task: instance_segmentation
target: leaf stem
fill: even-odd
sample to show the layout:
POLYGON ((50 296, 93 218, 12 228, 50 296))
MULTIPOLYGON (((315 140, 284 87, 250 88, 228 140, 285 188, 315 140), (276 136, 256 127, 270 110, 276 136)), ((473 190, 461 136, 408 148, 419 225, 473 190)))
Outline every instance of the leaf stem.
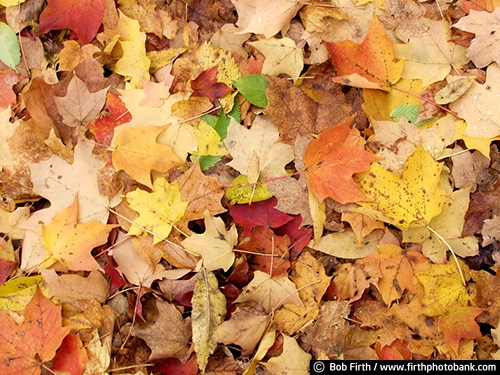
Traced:
POLYGON ((436 231, 432 228, 426 224, 426 228, 431 232, 443 243, 447 246, 451 253, 457 266, 463 285, 466 286, 466 281, 459 263, 455 253, 447 241, 436 231))

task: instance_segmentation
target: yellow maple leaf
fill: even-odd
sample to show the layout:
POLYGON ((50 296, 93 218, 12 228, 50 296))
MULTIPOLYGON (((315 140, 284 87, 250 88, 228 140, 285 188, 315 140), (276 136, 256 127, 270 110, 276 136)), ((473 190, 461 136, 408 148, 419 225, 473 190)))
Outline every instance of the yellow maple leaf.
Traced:
POLYGON ((163 127, 153 126, 143 126, 133 129, 127 126, 123 126, 113 139, 113 144, 114 148, 112 154, 113 166, 117 171, 123 170, 140 183, 152 188, 150 171, 166 172, 173 168, 182 165, 182 161, 176 156, 171 147, 155 142, 160 133, 168 127, 168 125, 163 127))
POLYGON ((128 232, 129 235, 140 235, 148 232, 154 234, 153 245, 163 240, 168 237, 174 224, 181 219, 185 212, 189 202, 182 201, 180 190, 177 182, 175 181, 170 185, 165 178, 161 177, 156 179, 153 185, 154 192, 150 193, 140 189, 137 189, 127 194, 126 198, 131 208, 139 213, 140 216, 134 221, 137 225, 133 225, 128 232))
POLYGON ((376 163, 372 164, 370 171, 358 175, 356 180, 370 202, 357 202, 362 206, 358 211, 402 229, 406 229, 417 226, 425 226, 436 216, 440 213, 448 196, 439 186, 440 176, 443 165, 435 161, 433 157, 419 144, 413 154, 406 160, 402 174, 398 175, 389 172, 376 163))
POLYGON ((89 271, 100 269, 99 265, 95 260, 91 253, 93 248, 103 244, 107 241, 109 233, 115 226, 93 222, 82 224, 78 224, 78 201, 76 196, 74 201, 71 205, 55 214, 49 226, 42 225, 42 237, 43 243, 47 250, 44 260, 40 266, 43 268, 48 268, 58 262, 68 270, 79 271, 89 271))

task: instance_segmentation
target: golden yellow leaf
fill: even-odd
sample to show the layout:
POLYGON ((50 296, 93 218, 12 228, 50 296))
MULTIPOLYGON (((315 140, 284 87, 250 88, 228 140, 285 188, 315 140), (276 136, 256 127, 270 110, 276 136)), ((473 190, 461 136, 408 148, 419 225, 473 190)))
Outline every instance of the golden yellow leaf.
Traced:
POLYGON ((202 268, 198 275, 193 292, 192 303, 192 325, 193 337, 192 337, 197 358, 198 366, 203 373, 207 365, 209 356, 213 353, 217 345, 216 329, 224 321, 226 313, 226 297, 218 290, 218 281, 213 273, 202 268))
POLYGON ((283 339, 283 352, 279 356, 271 358, 263 364, 271 373, 276 374, 306 375, 309 374, 310 363, 312 356, 304 351, 299 345, 296 340, 286 335, 282 335, 283 339))
POLYGON ((123 170, 138 182, 151 188, 153 188, 150 171, 166 172, 173 168, 182 165, 182 161, 175 155, 171 147, 158 143, 156 140, 159 134, 169 126, 143 126, 133 129, 125 125, 115 136, 113 140, 114 148, 112 154, 113 166, 117 171, 123 170))
POLYGON ((228 154, 220 136, 215 129, 208 124, 204 121, 200 121, 195 128, 195 132, 198 143, 198 147, 196 155, 201 155, 224 156, 228 154))
POLYGON ((76 196, 73 204, 55 214, 49 226, 42 225, 42 235, 43 243, 47 251, 43 261, 40 266, 43 268, 49 268, 57 262, 67 270, 78 271, 89 271, 96 270, 101 268, 92 255, 90 251, 94 248, 107 242, 109 232, 116 226, 92 222, 84 224, 78 224, 78 202, 76 196))
POLYGON ((162 177, 155 180, 153 187, 154 191, 150 193, 140 189, 137 189, 127 194, 126 198, 131 208, 139 213, 140 216, 134 221, 137 225, 133 225, 128 232, 129 235, 138 235, 147 233, 144 229, 155 234, 154 237, 153 245, 168 237, 174 224, 182 218, 189 203, 182 201, 180 190, 177 182, 175 181, 170 185, 165 178, 162 177))
POLYGON ((359 211, 380 220, 394 225, 402 229, 406 229, 417 226, 426 226, 432 218, 440 213, 447 198, 447 194, 438 186, 443 165, 434 160, 432 156, 419 145, 414 152, 406 161, 401 175, 396 175, 386 170, 376 163, 372 164, 370 171, 360 174, 357 178, 358 183, 370 202, 357 202, 362 206, 359 211))

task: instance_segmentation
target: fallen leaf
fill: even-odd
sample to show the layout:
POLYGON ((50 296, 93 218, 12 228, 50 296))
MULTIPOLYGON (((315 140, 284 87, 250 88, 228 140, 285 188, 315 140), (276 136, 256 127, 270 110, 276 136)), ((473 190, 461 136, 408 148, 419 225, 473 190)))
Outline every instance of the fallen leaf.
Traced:
POLYGON ((302 70, 304 65, 303 54, 301 49, 297 48, 296 44, 292 39, 285 37, 279 39, 273 38, 263 39, 253 42, 249 42, 247 43, 259 50, 266 58, 262 70, 262 74, 273 76, 277 76, 281 74, 286 74, 295 81, 298 79, 302 70))
POLYGON ((295 284, 285 275, 274 277, 260 271, 254 271, 254 277, 250 283, 243 288, 242 292, 234 302, 235 303, 255 302, 263 307, 268 313, 279 308, 282 305, 288 303, 294 304, 300 306, 304 306, 298 294, 295 284))
POLYGON ((196 96, 205 97, 209 98, 213 104, 216 98, 222 98, 228 93, 232 91, 231 88, 224 83, 220 82, 217 82, 216 76, 217 74, 217 65, 206 70, 199 74, 197 78, 191 81, 191 87, 193 90, 192 96, 196 96))
POLYGON ((412 1, 406 0, 388 0, 384 2, 384 13, 379 18, 387 30, 394 30, 394 33, 397 38, 405 43, 408 43, 411 37, 419 36, 428 29, 423 17, 425 13, 425 8, 421 5, 412 1))
POLYGON ((78 36, 82 45, 90 43, 95 36, 100 26, 103 21, 105 8, 106 3, 105 0, 74 0, 70 1, 58 0, 50 0, 40 15, 40 24, 38 30, 38 34, 44 34, 51 30, 72 29, 78 36))
POLYGON ((273 357, 266 362, 262 363, 266 368, 266 369, 272 373, 276 373, 298 375, 304 375, 309 374, 311 355, 305 352, 298 344, 296 340, 286 335, 282 335, 283 339, 283 352, 279 356, 273 357))
POLYGON ((198 275, 193 294, 192 303, 192 327, 193 333, 192 338, 197 356, 198 365, 201 371, 205 370, 209 357, 214 351, 217 345, 217 341, 216 332, 219 325, 224 321, 226 313, 226 300, 223 294, 219 291, 217 279, 213 273, 202 268, 198 275))
POLYGON ((235 7, 238 14, 238 22, 235 24, 242 29, 239 33, 245 33, 264 34, 265 38, 269 38, 281 31, 286 32, 292 19, 303 5, 296 1, 279 0, 274 2, 270 5, 267 1, 237 0, 231 0, 235 7))
POLYGON ((181 354, 190 345, 191 335, 191 319, 184 319, 180 311, 173 304, 160 300, 155 300, 155 305, 158 311, 158 318, 153 322, 148 321, 146 324, 135 325, 132 327, 131 334, 144 340, 152 351, 149 360, 152 361, 164 358, 175 357, 181 354))
POLYGON ((2 43, 0 47, 0 60, 6 65, 17 72, 16 65, 20 62, 21 54, 20 46, 19 42, 15 33, 10 26, 3 22, 0 22, 0 38, 2 39, 2 43))
POLYGON ((271 318, 261 306, 257 305, 241 305, 236 308, 236 311, 231 314, 231 318, 222 323, 217 329, 216 335, 219 341, 227 345, 235 344, 241 347, 243 356, 250 356, 261 339, 271 320, 271 318))
POLYGON ((353 180, 352 174, 369 170, 371 162, 377 160, 376 156, 364 150, 355 143, 357 139, 361 139, 358 130, 350 128, 352 117, 340 125, 329 127, 309 143, 304 154, 303 160, 307 169, 306 174, 309 187, 321 202, 328 196, 341 203, 353 202, 366 199, 363 193, 353 180))
POLYGON ((437 104, 447 104, 452 102, 458 99, 467 92, 476 78, 476 76, 466 76, 468 77, 463 77, 453 80, 435 94, 434 99, 437 104))
POLYGON ((314 249, 333 256, 346 259, 356 259, 365 257, 376 251, 380 240, 383 236, 383 231, 379 230, 374 230, 360 241, 354 231, 335 232, 324 235, 314 244, 310 244, 308 245, 314 249))
POLYGON ((106 97, 107 88, 93 93, 89 91, 86 84, 77 76, 74 74, 68 86, 66 95, 62 97, 55 96, 54 100, 62 117, 65 124, 72 127, 82 126, 86 127, 92 120, 96 119, 104 105, 106 97))
POLYGON ((232 119, 228 129, 228 133, 224 142, 233 159, 228 165, 234 168, 242 174, 248 175, 248 181, 252 183, 269 178, 281 176, 286 174, 284 166, 294 158, 292 146, 279 142, 279 130, 269 117, 265 116, 257 116, 251 128, 247 129, 232 119))
POLYGON ((205 232, 202 234, 193 234, 181 242, 182 246, 191 252, 202 257, 204 269, 211 271, 222 268, 226 272, 233 264, 235 257, 233 250, 237 243, 238 239, 238 233, 234 225, 227 231, 223 219, 212 216, 207 209, 204 213, 205 219, 205 232))
POLYGON ((393 45, 386 33, 384 28, 376 16, 373 16, 368 33, 361 44, 357 44, 349 40, 341 42, 330 42, 324 43, 338 72, 338 77, 333 78, 334 81, 345 85, 365 88, 378 89, 386 91, 390 91, 390 86, 395 83, 401 78, 401 74, 403 70, 403 60, 395 57, 393 45))
POLYGON ((481 233, 483 240, 481 245, 484 247, 493 243, 500 239, 500 216, 495 215, 490 219, 484 220, 484 224, 481 233))
POLYGON ((53 305, 38 288, 24 311, 24 322, 21 324, 16 324, 14 320, 8 315, 4 313, 0 314, 0 319, 2 330, 0 333, 0 352, 4 359, 0 363, 0 372, 7 374, 13 372, 17 374, 32 374, 36 375, 41 374, 42 364, 53 359, 64 338, 69 333, 70 327, 62 327, 61 308, 53 305))
POLYGON ((182 165, 182 161, 176 156, 170 147, 157 142, 158 137, 169 125, 160 127, 156 126, 142 126, 135 129, 125 125, 117 132, 115 129, 115 135, 112 144, 113 150, 112 154, 114 167, 117 171, 123 170, 138 182, 151 188, 154 188, 151 180, 151 171, 154 170, 158 172, 167 172, 172 169, 182 165))
POLYGON ((443 165, 435 161, 433 157, 419 144, 412 155, 406 160, 402 174, 396 175, 389 172, 376 163, 372 164, 370 171, 359 175, 356 179, 360 187, 366 196, 372 202, 357 202, 363 207, 358 211, 375 218, 394 225, 402 229, 427 225, 431 219, 440 213, 447 198, 447 194, 438 186, 443 165))
POLYGON ((451 307, 449 311, 439 319, 439 328, 448 343, 457 354, 461 339, 467 339, 472 340, 482 336, 479 325, 476 323, 475 319, 484 309, 477 307, 456 305, 451 307))
POLYGON ((404 67, 402 73, 403 78, 418 79, 422 79, 422 87, 427 87, 433 83, 442 80, 450 73, 452 66, 456 69, 460 68, 467 63, 468 59, 465 56, 465 47, 456 44, 450 41, 451 37, 450 27, 448 22, 444 20, 437 21, 429 21, 429 29, 420 36, 410 38, 410 42, 406 44, 398 44, 394 45, 394 52, 396 57, 400 59, 404 59, 404 67))
POLYGON ((471 59, 477 68, 482 68, 487 66, 494 61, 500 64, 496 52, 500 47, 498 37, 496 34, 500 29, 500 10, 498 6, 491 12, 485 11, 478 11, 471 8, 469 15, 460 18, 458 22, 451 26, 475 34, 475 36, 470 45, 467 49, 466 56, 471 59))
POLYGON ((93 222, 82 224, 78 223, 78 201, 76 197, 73 204, 55 214, 50 224, 46 226, 42 225, 42 235, 43 243, 47 250, 40 267, 44 268, 48 268, 57 263, 63 266, 66 270, 79 271, 93 271, 101 268, 94 258, 91 253, 92 249, 107 242, 109 232, 116 226, 93 222))
POLYGON ((487 77, 486 82, 482 85, 474 81, 471 88, 461 97, 449 105, 450 109, 454 111, 467 122, 467 127, 464 133, 465 136, 480 138, 492 138, 500 136, 500 113, 496 104, 497 98, 497 94, 500 95, 500 91, 498 83, 500 80, 500 66, 496 63, 491 63, 487 69, 487 77))
POLYGON ((36 276, 24 276, 12 279, 0 286, 0 310, 9 310, 14 312, 24 310, 32 298, 38 288, 42 289, 43 294, 47 294, 47 289, 42 276, 38 275, 36 276))
POLYGON ((78 334, 68 333, 64 339, 53 360, 51 369, 54 371, 65 372, 71 375, 81 375, 88 361, 88 356, 85 348, 78 334))

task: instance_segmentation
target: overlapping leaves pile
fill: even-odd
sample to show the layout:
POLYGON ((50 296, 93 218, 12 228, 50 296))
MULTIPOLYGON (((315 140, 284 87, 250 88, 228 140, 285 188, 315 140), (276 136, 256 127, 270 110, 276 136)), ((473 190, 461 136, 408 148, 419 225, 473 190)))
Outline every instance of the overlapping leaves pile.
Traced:
POLYGON ((498 164, 500 74, 495 43, 482 53, 490 35, 498 29, 496 1, 451 3, 396 0, 365 2, 216 1, 210 2, 104 1, 68 1, 2 0, 0 94, 0 188, 3 198, 0 213, 0 356, 0 373, 39 374, 43 369, 70 374, 135 373, 253 373, 262 366, 271 373, 307 373, 310 359, 495 359, 499 356, 496 264, 500 223, 498 164))

